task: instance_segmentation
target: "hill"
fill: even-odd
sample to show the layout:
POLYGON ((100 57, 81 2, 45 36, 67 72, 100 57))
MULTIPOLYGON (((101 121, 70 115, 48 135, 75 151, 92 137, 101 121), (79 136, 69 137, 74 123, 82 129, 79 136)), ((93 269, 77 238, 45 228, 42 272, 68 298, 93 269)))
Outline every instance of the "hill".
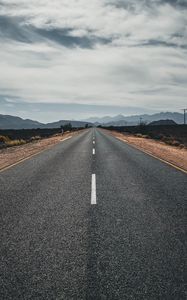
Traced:
POLYGON ((148 124, 157 121, 162 121, 166 120, 166 126, 167 124, 168 120, 176 122, 172 124, 183 124, 183 114, 175 112, 162 112, 156 114, 150 115, 146 114, 142 115, 135 115, 129 116, 119 115, 112 117, 108 116, 101 118, 90 118, 82 121, 66 120, 61 120, 45 124, 40 122, 28 119, 23 119, 17 116, 5 115, 0 114, 0 129, 25 129, 48 128, 59 128, 67 123, 71 123, 72 127, 78 128, 79 127, 85 127, 86 123, 90 126, 94 125, 117 126, 131 126, 139 124, 140 119, 148 124))
POLYGON ((150 123, 148 124, 152 126, 163 125, 177 125, 177 123, 175 121, 167 119, 168 120, 162 120, 154 121, 150 123))
POLYGON ((72 127, 77 128, 81 127, 85 127, 86 123, 87 124, 90 126, 94 125, 93 124, 89 122, 78 121, 66 120, 60 120, 60 121, 49 123, 43 125, 43 128, 60 128, 60 127, 65 125, 66 124, 71 123, 72 127))
POLYGON ((99 124, 103 124, 106 126, 125 126, 130 125, 128 126, 140 124, 139 123, 141 118, 142 121, 148 123, 155 121, 164 120, 172 120, 176 123, 179 124, 183 124, 183 115, 182 113, 172 112, 160 112, 162 113, 158 113, 150 115, 146 114, 140 115, 135 115, 129 116, 119 115, 112 117, 106 116, 108 117, 96 118, 90 118, 83 121, 88 121, 92 120, 93 123, 99 124))
POLYGON ((39 122, 28 119, 23 119, 19 117, 15 116, 8 115, 4 115, 0 114, 0 129, 26 129, 39 128, 39 127, 43 126, 43 124, 39 122))
POLYGON ((0 114, 0 129, 27 129, 46 128, 60 128, 60 126, 62 126, 68 123, 71 123, 72 127, 77 127, 75 128, 81 127, 85 127, 86 123, 87 124, 90 126, 92 125, 91 123, 80 121, 65 120, 61 120, 56 122, 48 123, 46 124, 35 121, 28 119, 23 119, 19 117, 15 116, 5 115, 0 114))

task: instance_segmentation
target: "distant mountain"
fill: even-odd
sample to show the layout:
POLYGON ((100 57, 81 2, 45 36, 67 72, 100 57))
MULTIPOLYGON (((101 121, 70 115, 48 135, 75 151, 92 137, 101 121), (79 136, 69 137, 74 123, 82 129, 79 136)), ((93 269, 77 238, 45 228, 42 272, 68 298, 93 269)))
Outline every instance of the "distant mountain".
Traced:
POLYGON ((140 117, 142 122, 146 122, 149 123, 154 121, 165 120, 169 119, 174 121, 178 124, 182 124, 183 122, 183 115, 182 113, 172 112, 162 112, 160 113, 153 114, 151 115, 145 114, 143 115, 139 115, 127 117, 125 118, 127 122, 132 122, 136 124, 139 124, 140 120, 140 117))
MULTIPOLYGON (((160 112, 162 113, 158 113, 150 115, 146 114, 142 115, 135 115, 129 116, 119 115, 112 117, 94 118, 90 118, 93 120, 91 121, 97 124, 97 125, 100 124, 107 126, 117 126, 136 125, 140 123, 140 119, 143 122, 149 123, 155 121, 164 120, 168 120, 166 119, 172 120, 178 124, 182 124, 183 122, 183 114, 175 112, 160 112)), ((86 120, 85 120, 83 121, 88 121, 86 120)))
POLYGON ((148 124, 149 125, 153 126, 156 125, 176 125, 177 123, 175 121, 167 119, 168 120, 162 120, 154 121, 148 124))
POLYGON ((106 116, 101 118, 97 117, 91 117, 82 121, 86 122, 97 123, 98 123, 98 124, 110 122, 111 121, 111 117, 110 116, 106 116))
POLYGON ((110 117, 112 116, 97 117, 93 117, 83 120, 85 122, 91 122, 97 125, 102 124, 106 124, 108 123, 121 121, 125 119, 126 117, 122 115, 116 115, 118 116, 110 117))
POLYGON ((46 128, 60 128, 61 124, 62 126, 68 123, 72 123, 72 127, 85 127, 86 123, 87 124, 91 126, 92 125, 90 122, 76 121, 66 120, 62 120, 55 122, 45 124, 37 121, 35 121, 28 119, 23 119, 19 117, 7 115, 4 115, 0 114, 0 129, 27 129, 46 128))
POLYGON ((150 115, 146 114, 142 115, 135 115, 129 116, 119 115, 112 117, 108 116, 101 118, 90 118, 86 120, 82 121, 62 120, 45 124, 40 122, 28 119, 24 119, 15 116, 5 115, 0 114, 0 129, 25 129, 46 128, 59 128, 67 123, 71 123, 73 127, 85 127, 86 123, 90 126, 94 125, 117 126, 127 126, 136 125, 140 123, 140 119, 143 122, 149 123, 162 120, 171 120, 178 124, 183 124, 183 114, 175 112, 162 112, 156 114, 150 115))
POLYGON ((113 117, 109 116, 100 117, 92 117, 82 121, 87 122, 102 124, 108 123, 112 121, 113 122, 115 121, 116 122, 124 119, 125 117, 122 115, 118 115, 113 117))
POLYGON ((15 116, 8 115, 4 115, 0 114, 0 129, 23 129, 38 128, 42 126, 43 126, 43 124, 39 122, 28 119, 25 119, 25 120, 19 117, 15 116))
POLYGON ((42 129, 43 128, 59 128, 64 125, 70 123, 71 123, 72 127, 78 128, 79 127, 85 127, 86 124, 90 125, 88 126, 93 126, 93 124, 89 122, 69 120, 60 120, 60 121, 44 124, 43 125, 42 129))

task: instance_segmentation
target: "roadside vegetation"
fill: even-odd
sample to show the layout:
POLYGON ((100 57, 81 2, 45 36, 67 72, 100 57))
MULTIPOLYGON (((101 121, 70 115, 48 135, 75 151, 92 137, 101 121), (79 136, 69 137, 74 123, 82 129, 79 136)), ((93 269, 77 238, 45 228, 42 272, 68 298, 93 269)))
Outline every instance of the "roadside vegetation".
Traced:
POLYGON ((164 143, 168 145, 177 147, 182 148, 187 148, 187 125, 156 125, 152 126, 143 124, 142 125, 136 126, 126 126, 116 127, 118 126, 105 127, 105 129, 114 130, 118 132, 122 133, 126 135, 130 134, 140 138, 152 139, 163 142, 164 143))
POLYGON ((154 136, 152 134, 152 136, 139 133, 138 133, 134 135, 137 137, 141 138, 145 138, 150 139, 152 138, 152 139, 161 141, 169 145, 178 147, 183 148, 186 146, 180 141, 178 139, 177 141, 175 137, 171 136, 166 136, 162 134, 161 134, 154 136))
MULTIPOLYGON (((29 141, 23 140, 25 139, 14 139, 12 140, 7 136, 0 135, 0 148, 4 148, 9 147, 18 146, 26 144, 28 142, 29 142, 29 141)), ((36 137, 32 137, 30 140, 31 143, 31 141, 36 140, 36 137)))
POLYGON ((64 133, 74 132, 75 131, 80 130, 80 128, 72 128, 71 124, 66 124, 60 128, 43 129, 37 128, 39 129, 31 129, 11 130, 12 129, 2 130, 0 128, 0 149, 16 146, 24 145, 24 144, 37 142, 37 141, 57 136, 60 136, 62 132, 62 128, 64 133))

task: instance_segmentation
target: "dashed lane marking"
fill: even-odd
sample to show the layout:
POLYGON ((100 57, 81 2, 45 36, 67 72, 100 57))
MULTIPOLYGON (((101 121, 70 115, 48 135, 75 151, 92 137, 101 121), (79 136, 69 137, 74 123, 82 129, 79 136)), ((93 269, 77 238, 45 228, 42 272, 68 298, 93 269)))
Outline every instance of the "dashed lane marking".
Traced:
POLYGON ((91 205, 96 205, 96 174, 92 174, 91 187, 91 205))

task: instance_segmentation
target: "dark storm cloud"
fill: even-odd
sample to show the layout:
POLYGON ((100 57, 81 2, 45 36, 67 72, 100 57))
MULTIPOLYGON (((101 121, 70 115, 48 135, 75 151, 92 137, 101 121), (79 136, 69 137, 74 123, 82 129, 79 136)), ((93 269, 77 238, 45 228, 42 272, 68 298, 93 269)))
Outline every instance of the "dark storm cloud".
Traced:
POLYGON ((110 42, 110 39, 98 38, 95 37, 90 34, 86 36, 80 37, 76 36, 72 36, 72 29, 68 28, 64 29, 54 28, 40 28, 36 28, 32 27, 33 31, 43 38, 53 41, 57 43, 66 47, 76 47, 78 46, 82 48, 91 48, 97 43, 101 44, 105 44, 110 42))
POLYGON ((174 6, 187 7, 187 1, 185 0, 161 0, 160 3, 167 3, 174 6))
POLYGON ((20 24, 21 19, 17 17, 0 16, 0 38, 6 38, 14 40, 21 42, 29 43, 30 42, 33 40, 31 32, 29 31, 20 24))
POLYGON ((121 8, 132 10, 136 10, 138 6, 139 7, 153 7, 156 5, 169 4, 176 7, 182 7, 186 8, 187 6, 187 0, 130 0, 132 1, 126 0, 110 0, 112 1, 108 1, 108 2, 116 7, 121 8))
POLYGON ((178 43, 169 42, 160 40, 149 39, 151 40, 142 41, 142 42, 132 46, 135 47, 143 47, 147 46, 154 47, 167 47, 176 48, 187 49, 187 44, 182 45, 178 43))
MULTIPOLYGON (((131 32, 121 32, 113 34, 107 31, 106 36, 103 32, 100 36, 99 30, 89 29, 85 30, 84 34, 80 35, 74 34, 74 30, 79 29, 76 26, 74 27, 56 25, 52 22, 45 20, 41 24, 36 26, 32 20, 32 16, 15 16, 1 15, 0 13, 0 39, 6 38, 25 43, 33 43, 47 41, 51 41, 68 48, 80 47, 81 48, 93 48, 97 44, 110 44, 118 35, 127 38, 134 35, 133 31, 131 32)), ((187 7, 187 0, 131 0, 133 1, 125 0, 108 0, 105 5, 114 5, 120 12, 120 8, 124 8, 128 12, 133 8, 140 11, 150 6, 153 16, 156 13, 154 8, 155 6, 168 3, 173 6, 187 7)), ((164 40, 150 39, 148 40, 141 38, 139 43, 134 46, 153 46, 178 47, 179 44, 174 41, 168 40, 164 40)), ((9 7, 13 9, 14 5, 10 3, 9 4, 4 1, 0 1, 0 7, 9 8, 9 7)), ((183 38, 181 32, 175 32, 176 36, 181 34, 181 38, 183 38)), ((186 49, 186 45, 180 44, 181 49, 182 48, 186 49)), ((92 24, 93 28, 94 24, 92 24)))
POLYGON ((88 33, 88 35, 81 37, 72 35, 72 28, 67 28, 63 29, 50 27, 44 28, 39 28, 32 25, 25 24, 25 20, 17 17, 0 16, 0 38, 6 38, 25 43, 40 42, 46 40, 51 41, 57 43, 66 47, 70 47, 91 48, 97 43, 102 44, 106 44, 112 41, 108 38, 98 38, 93 35, 88 33))

